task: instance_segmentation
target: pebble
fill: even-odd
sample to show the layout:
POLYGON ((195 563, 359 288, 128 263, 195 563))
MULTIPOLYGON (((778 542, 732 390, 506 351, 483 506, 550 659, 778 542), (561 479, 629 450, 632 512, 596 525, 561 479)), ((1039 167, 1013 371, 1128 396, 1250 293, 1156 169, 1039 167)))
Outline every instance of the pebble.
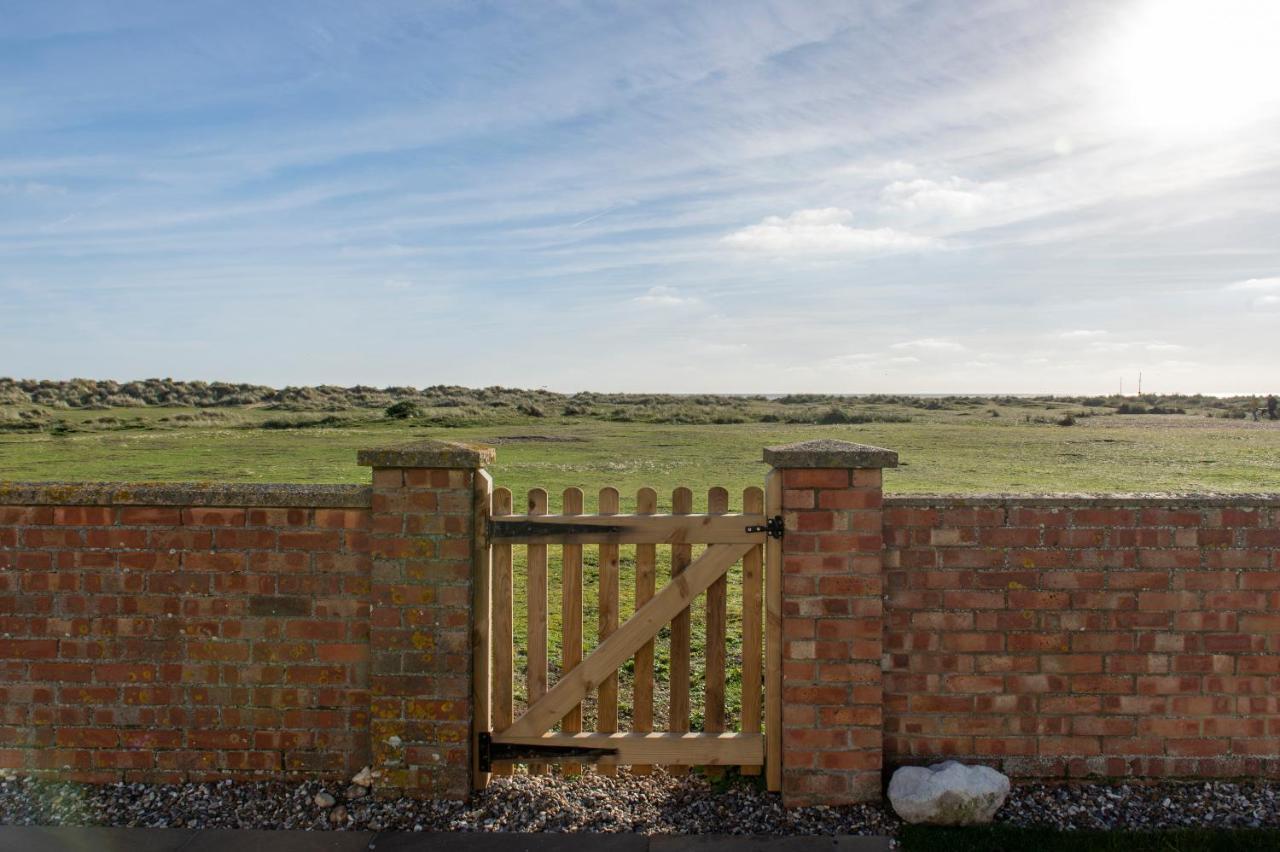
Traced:
MULTIPOLYGON (((145 827, 545 832, 631 832, 647 834, 747 834, 770 835, 895 834, 901 823, 884 804, 783 809, 779 796, 762 791, 756 783, 714 784, 696 772, 676 777, 657 770, 649 775, 607 777, 588 772, 574 777, 517 775, 497 778, 467 803, 407 798, 387 799, 351 795, 351 788, 320 783, 234 782, 170 785, 127 784, 87 785, 20 778, 0 781, 0 825, 89 825, 145 827)), ((1280 827, 1280 783, 1203 782, 1186 784, 1016 785, 996 817, 996 822, 1070 830, 1094 828, 1135 830, 1186 827, 1280 827)))

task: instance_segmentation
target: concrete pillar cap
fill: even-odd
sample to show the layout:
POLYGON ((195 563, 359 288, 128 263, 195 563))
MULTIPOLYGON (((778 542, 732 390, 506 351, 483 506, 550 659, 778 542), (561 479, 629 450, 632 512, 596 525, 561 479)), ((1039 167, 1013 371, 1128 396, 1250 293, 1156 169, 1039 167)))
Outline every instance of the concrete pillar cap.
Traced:
POLYGON ((763 460, 775 468, 785 469, 806 468, 837 469, 865 469, 898 467, 898 454, 894 451, 878 447, 832 439, 818 439, 786 445, 763 448, 763 460))
POLYGON ((483 468, 495 461, 496 453, 492 447, 480 444, 431 439, 423 440, 393 447, 360 450, 357 454, 357 464, 377 468, 415 468, 478 469, 483 468))

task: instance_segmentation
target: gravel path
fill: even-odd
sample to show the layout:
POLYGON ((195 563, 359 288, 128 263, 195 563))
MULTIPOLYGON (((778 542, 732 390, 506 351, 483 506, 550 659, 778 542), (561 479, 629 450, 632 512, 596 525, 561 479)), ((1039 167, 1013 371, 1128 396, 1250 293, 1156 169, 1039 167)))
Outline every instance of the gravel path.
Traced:
POLYGON ((1182 784, 1168 783, 1148 786, 1091 784, 1066 786, 1022 785, 1015 787, 1009 799, 997 814, 996 821, 1022 826, 1040 825, 1066 829, 1110 829, 1143 830, 1200 827, 1235 828, 1280 828, 1280 783, 1248 783, 1203 782, 1182 784))
MULTIPOLYGON (((742 784, 719 789, 700 776, 671 776, 657 771, 653 775, 609 778, 589 773, 570 780, 552 776, 497 778, 468 804, 415 799, 377 800, 355 785, 280 782, 165 785, 124 784, 97 786, 18 779, 0 780, 0 824, 108 825, 142 827, 495 831, 592 831, 658 834, 895 834, 900 823, 886 805, 783 809, 778 797, 742 784)), ((1219 783, 1132 785, 1018 786, 997 816, 999 822, 1060 828, 1151 829, 1199 826, 1280 828, 1280 784, 1219 783)))

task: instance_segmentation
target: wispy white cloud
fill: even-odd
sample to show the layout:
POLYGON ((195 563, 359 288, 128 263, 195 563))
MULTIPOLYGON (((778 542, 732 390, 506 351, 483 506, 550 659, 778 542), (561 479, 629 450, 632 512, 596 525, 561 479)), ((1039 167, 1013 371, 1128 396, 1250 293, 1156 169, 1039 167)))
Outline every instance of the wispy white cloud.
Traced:
POLYGON ((1099 353, 1114 353, 1136 351, 1140 350, 1152 353, 1182 351, 1188 348, 1184 345, 1156 340, 1095 340, 1088 344, 1087 351, 1099 353))
POLYGON ((861 352, 856 353, 849 353, 828 358, 821 363, 824 368, 837 371, 864 368, 882 358, 877 353, 861 352))
POLYGON ((11 181, 9 182, 0 182, 0 196, 23 196, 29 198, 37 198, 66 195, 68 191, 65 187, 53 184, 36 181, 25 181, 19 182, 11 181))
POLYGON ((711 357, 742 356, 750 351, 750 347, 747 343, 734 342, 698 341, 690 346, 689 350, 691 354, 711 357))
POLYGON ((853 213, 847 209, 831 207, 798 210, 787 216, 770 216, 758 223, 728 234, 721 241, 734 248, 778 254, 875 254, 908 251, 920 251, 936 248, 939 243, 932 238, 884 227, 862 228, 851 225, 853 213))
POLYGON ((678 289, 664 285, 655 285, 642 294, 630 300, 633 304, 654 307, 685 307, 699 303, 700 300, 695 297, 682 294, 678 289))
POLYGON ((966 347, 962 344, 946 338, 935 338, 931 337, 893 343, 890 348, 897 350, 916 350, 926 352, 954 352, 963 351, 966 347))
POLYGON ((1230 284, 1227 288, 1228 290, 1243 291, 1280 291, 1280 277, 1269 277, 1265 278, 1252 278, 1230 284))
POLYGON ((1229 284, 1224 289, 1229 292, 1235 292, 1251 296, 1251 307, 1267 311, 1280 305, 1280 277, 1263 277, 1246 279, 1229 284))
POLYGON ((886 208, 903 212, 959 218, 973 217, 983 212, 993 204, 996 195, 1005 191, 1005 186, 998 184, 983 185, 968 179, 953 176, 942 181, 920 178, 892 182, 881 191, 881 198, 886 208))
POLYGON ((1105 336, 1109 333, 1105 330, 1091 329, 1077 329, 1060 332, 1056 336, 1059 338, 1067 340, 1086 340, 1098 338, 1105 336))

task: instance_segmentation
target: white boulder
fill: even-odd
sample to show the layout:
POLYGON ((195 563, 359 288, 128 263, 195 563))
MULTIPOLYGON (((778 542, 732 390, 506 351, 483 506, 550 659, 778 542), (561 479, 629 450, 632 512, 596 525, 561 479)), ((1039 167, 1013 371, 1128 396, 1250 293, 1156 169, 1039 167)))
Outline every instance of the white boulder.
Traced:
POLYGON ((956 761, 947 761, 927 767, 902 767, 894 772, 888 790, 888 797, 895 812, 906 822, 942 825, 969 825, 989 823, 1010 792, 1010 782, 1007 776, 986 766, 967 766, 956 761))

